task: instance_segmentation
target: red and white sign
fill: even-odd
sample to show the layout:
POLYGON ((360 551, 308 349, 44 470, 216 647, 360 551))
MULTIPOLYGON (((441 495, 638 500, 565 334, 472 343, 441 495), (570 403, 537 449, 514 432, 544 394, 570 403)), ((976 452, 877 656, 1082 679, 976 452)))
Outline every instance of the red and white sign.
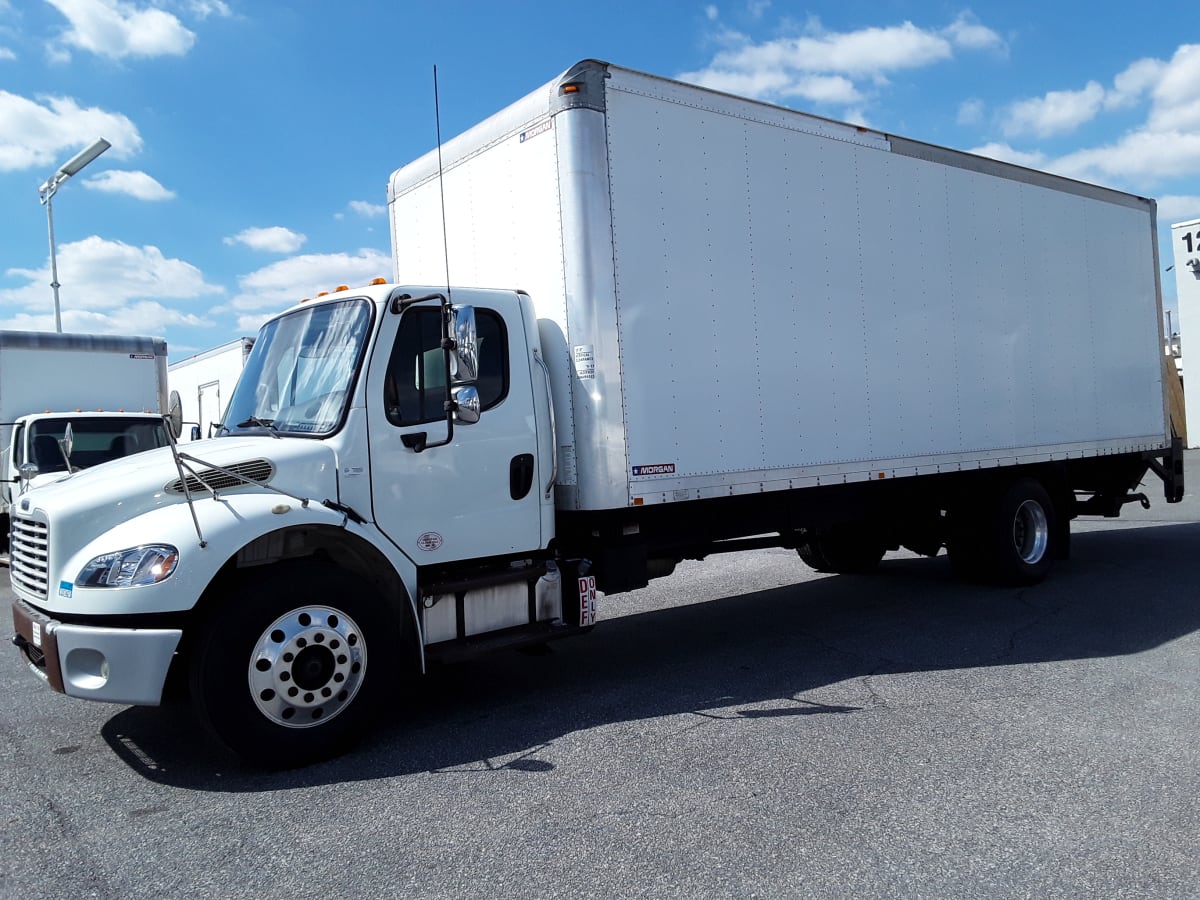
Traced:
POLYGON ((596 614, 596 589, 594 576, 585 576, 578 578, 579 608, 579 625, 588 626, 595 624, 596 614))

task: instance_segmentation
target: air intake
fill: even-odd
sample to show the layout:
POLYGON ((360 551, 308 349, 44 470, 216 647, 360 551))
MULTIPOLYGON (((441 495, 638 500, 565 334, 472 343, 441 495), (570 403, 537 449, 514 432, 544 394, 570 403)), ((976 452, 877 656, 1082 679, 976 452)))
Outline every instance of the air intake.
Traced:
MULTIPOLYGON (((224 471, 208 468, 186 476, 187 491, 194 494, 228 489, 249 483, 266 483, 274 476, 274 468, 270 460, 258 459, 234 464, 224 467, 224 471)), ((184 494, 184 480, 177 479, 164 487, 167 493, 184 494)))

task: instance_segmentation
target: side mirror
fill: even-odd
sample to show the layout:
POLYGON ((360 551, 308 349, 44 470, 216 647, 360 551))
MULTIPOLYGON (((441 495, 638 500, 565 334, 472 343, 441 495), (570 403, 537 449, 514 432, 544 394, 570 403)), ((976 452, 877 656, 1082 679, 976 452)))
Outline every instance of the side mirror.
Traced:
POLYGON ((24 492, 30 481, 40 473, 37 464, 30 462, 22 464, 19 468, 19 476, 21 484, 21 492, 24 492))
POLYGON ((182 418, 182 406, 180 394, 177 390, 171 390, 169 397, 167 416, 167 424, 171 431, 172 437, 177 440, 180 436, 182 432, 183 423, 182 418))
POLYGON ((455 382, 462 384, 473 382, 478 378, 478 342, 474 307, 464 305, 451 307, 451 327, 456 347, 452 355, 452 376, 455 382))
POLYGON ((457 407, 456 418, 459 423, 464 425, 475 424, 480 420, 480 399, 478 391, 475 387, 469 385, 456 388, 452 394, 457 407))
POLYGON ((201 439, 201 427, 198 425, 193 425, 190 431, 190 438, 193 442, 201 439))
POLYGON ((63 438, 60 442, 64 458, 69 462, 73 449, 73 425, 69 421, 66 425, 63 438))

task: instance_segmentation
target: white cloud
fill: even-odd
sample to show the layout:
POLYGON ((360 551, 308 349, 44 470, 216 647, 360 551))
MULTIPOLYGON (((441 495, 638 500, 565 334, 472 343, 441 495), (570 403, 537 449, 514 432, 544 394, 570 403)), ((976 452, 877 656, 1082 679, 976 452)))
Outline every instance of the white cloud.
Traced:
POLYGON ((220 0, 186 0, 183 5, 191 15, 202 20, 215 16, 223 18, 229 18, 234 14, 228 5, 220 0))
MULTIPOLYGON (((167 301, 188 301, 223 293, 223 288, 207 283, 197 268, 182 260, 165 257, 157 246, 138 247, 94 236, 59 246, 56 254, 60 284, 60 300, 64 330, 159 334, 169 325, 203 326, 210 324, 204 316, 180 307, 167 306, 167 301)), ((51 289, 49 261, 39 270, 15 268, 6 271, 8 278, 27 278, 27 285, 0 291, 0 307, 14 307, 17 311, 4 319, 2 327, 53 330, 53 301, 51 289)))
POLYGON ((851 80, 842 76, 822 75, 806 75, 797 79, 780 91, 783 96, 799 96, 814 102, 821 103, 855 104, 864 100, 863 96, 855 87, 851 80))
POLYGON ((1161 79, 1167 65, 1160 60, 1148 58, 1136 61, 1115 77, 1113 89, 1106 93, 1105 106, 1109 109, 1126 107, 1142 100, 1145 94, 1151 90, 1161 79))
POLYGON ((955 47, 974 49, 1003 47, 1003 41, 991 30, 962 15, 955 22, 940 31, 921 28, 908 21, 893 26, 870 27, 848 32, 827 32, 816 19, 810 19, 802 35, 783 37, 757 42, 740 33, 724 30, 715 37, 724 46, 705 68, 677 75, 681 80, 740 95, 759 98, 799 96, 818 103, 858 103, 865 99, 865 86, 860 81, 877 88, 886 84, 889 73, 930 66, 953 58, 955 47))
POLYGON ((328 291, 341 284, 359 285, 369 283, 374 277, 388 277, 393 269, 390 255, 367 247, 356 254, 307 254, 279 261, 241 277, 239 281, 239 293, 232 298, 230 307, 243 313, 238 326, 240 332, 253 333, 267 316, 292 305, 306 297, 312 297, 320 291, 328 291))
POLYGON ((6 47, 0 47, 0 61, 13 61, 17 59, 16 53, 12 50, 6 47))
MULTIPOLYGON (((113 308, 108 311, 82 310, 69 307, 64 299, 60 317, 63 329, 67 333, 106 334, 135 334, 161 336, 171 327, 212 327, 214 323, 198 315, 170 308, 154 301, 143 301, 113 308)), ((0 318, 0 328, 12 330, 55 331, 56 327, 51 301, 47 298, 47 306, 52 310, 44 314, 24 312, 8 318, 0 318)))
POLYGON ((163 201, 173 199, 176 195, 146 173, 139 171, 110 170, 86 179, 83 183, 84 187, 104 192, 122 194, 146 201, 163 201))
POLYGON ((1144 122, 1105 144, 1082 148, 1050 160, 1043 160, 1041 167, 1078 179, 1117 185, 1149 196, 1157 186, 1174 178, 1195 177, 1200 171, 1200 45, 1180 45, 1170 60, 1140 59, 1115 76, 1112 90, 1105 91, 1095 82, 1090 82, 1085 92, 1052 92, 1043 98, 1016 104, 1009 111, 1021 107, 1028 113, 1022 121, 1026 133, 1052 134, 1056 123, 1065 131, 1073 117, 1079 123, 1103 110, 1136 108, 1137 104, 1148 105, 1144 122))
POLYGON ((1023 100, 1009 106, 1003 125, 1003 132, 1009 136, 1031 134, 1042 137, 1073 131, 1080 125, 1094 118, 1104 105, 1106 93, 1104 88, 1097 82, 1091 80, 1082 91, 1051 91, 1042 97, 1023 100))
POLYGON ((961 103, 958 110, 957 119, 958 124, 963 125, 975 125, 980 123, 983 119, 985 108, 984 102, 977 98, 972 98, 961 103))
POLYGON ((1004 143, 990 143, 968 151, 971 153, 1031 168, 1043 168, 1046 163, 1046 156, 1039 152, 1025 152, 1019 151, 1004 143))
POLYGON ((80 135, 103 136, 113 145, 102 158, 126 158, 141 150, 143 141, 134 124, 125 116, 95 107, 82 108, 70 97, 40 97, 38 102, 0 89, 0 172, 44 168, 47 176, 52 174, 52 168, 65 162, 94 138, 81 142, 80 135))
POLYGON ((1168 178, 1192 175, 1200 171, 1200 132, 1159 132, 1140 130, 1126 135, 1112 144, 1080 150, 1058 158, 1049 166, 1053 171, 1082 180, 1110 183, 1116 180, 1132 182, 1145 188, 1168 178))
POLYGON ((1160 224, 1169 224, 1200 219, 1200 196, 1166 195, 1158 198, 1157 202, 1158 210, 1158 220, 1160 224))
POLYGON ((306 235, 294 232, 281 226, 262 228, 248 228, 234 236, 223 238, 226 245, 242 244, 254 250, 278 253, 292 253, 299 249, 307 240, 306 235))
POLYGON ((1184 45, 1179 47, 1170 62, 1163 66, 1160 78, 1152 91, 1152 109, 1147 124, 1149 129, 1167 131, 1184 129, 1200 131, 1200 45, 1184 45))
MULTIPOLYGON (((1103 145, 1082 148, 1051 160, 1043 158, 1040 167, 1082 180, 1119 185, 1149 196, 1157 186, 1174 178, 1195 177, 1200 171, 1200 45, 1180 45, 1169 61, 1146 58, 1135 61, 1116 76, 1111 89, 1105 90, 1094 80, 1082 91, 1050 92, 1043 97, 1012 104, 1005 129, 1007 134, 1020 133, 1044 136, 1068 130, 1105 110, 1128 109, 1147 104, 1145 122, 1103 145)), ((1008 145, 999 145, 1016 154, 1008 145)))
POLYGON ((749 0, 746 4, 747 12, 752 19, 761 19, 764 15, 771 5, 771 0, 749 0))
POLYGON ((993 49, 1006 50, 1005 42, 996 32, 982 25, 971 15, 963 13, 952 24, 943 30, 943 34, 947 37, 957 46, 970 49, 993 49))
POLYGON ((374 204, 364 201, 355 200, 348 204, 350 209, 361 216, 369 218, 377 217, 385 214, 387 211, 386 205, 374 204))
POLYGON ((195 42, 195 34, 186 28, 175 15, 154 7, 140 8, 133 3, 122 0, 48 0, 70 23, 61 36, 64 45, 113 59, 132 57, 178 56, 186 54, 195 42))
POLYGON ((719 11, 717 6, 710 4, 705 7, 705 16, 711 21, 716 21, 719 17, 719 11))

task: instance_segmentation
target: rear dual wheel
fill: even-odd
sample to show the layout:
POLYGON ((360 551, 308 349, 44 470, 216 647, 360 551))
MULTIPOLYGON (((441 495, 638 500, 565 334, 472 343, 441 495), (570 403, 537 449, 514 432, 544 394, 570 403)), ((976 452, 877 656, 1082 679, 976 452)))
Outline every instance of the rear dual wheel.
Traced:
POLYGON ((954 516, 954 529, 948 544, 949 555, 956 571, 968 578, 986 580, 1008 585, 1025 585, 1037 583, 1046 576, 1060 550, 1058 513, 1051 497, 1041 483, 1032 478, 1023 477, 1015 480, 992 493, 963 502, 954 516))

